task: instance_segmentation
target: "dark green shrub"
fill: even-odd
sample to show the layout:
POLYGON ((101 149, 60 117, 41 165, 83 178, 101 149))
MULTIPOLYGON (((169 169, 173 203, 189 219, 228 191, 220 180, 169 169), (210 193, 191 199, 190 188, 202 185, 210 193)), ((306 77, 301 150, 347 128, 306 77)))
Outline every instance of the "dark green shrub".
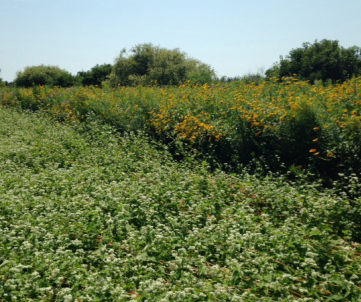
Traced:
POLYGON ((303 43, 302 47, 291 50, 289 54, 284 58, 280 56, 280 62, 275 64, 272 68, 266 71, 266 75, 270 77, 275 75, 280 78, 293 76, 295 73, 301 80, 310 80, 313 84, 317 79, 325 82, 328 80, 335 82, 339 81, 342 82, 355 76, 361 75, 361 48, 355 46, 348 48, 344 48, 339 45, 338 41, 324 39, 318 43, 317 39, 313 44, 307 43, 303 43))
POLYGON ((41 65, 37 66, 26 67, 23 71, 16 72, 18 73, 14 82, 17 87, 29 87, 42 85, 66 87, 71 87, 74 83, 74 77, 68 72, 55 66, 50 66, 41 65))
POLYGON ((111 64, 107 64, 99 65, 98 64, 92 68, 88 71, 82 71, 77 73, 76 79, 78 83, 84 86, 88 86, 92 85, 94 86, 98 85, 99 86, 101 85, 103 81, 107 80, 107 78, 110 74, 112 70, 112 66, 111 64))

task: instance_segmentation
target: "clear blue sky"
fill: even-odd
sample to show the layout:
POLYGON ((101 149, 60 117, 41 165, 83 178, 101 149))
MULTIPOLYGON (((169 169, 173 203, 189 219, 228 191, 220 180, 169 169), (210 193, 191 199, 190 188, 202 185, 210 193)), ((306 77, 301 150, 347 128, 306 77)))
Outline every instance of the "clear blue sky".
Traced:
POLYGON ((287 55, 291 49, 299 47, 305 42, 325 39, 338 40, 342 47, 361 46, 361 0, 253 0, 191 0, 174 1, 170 0, 0 0, 0 62, 1 76, 4 80, 11 81, 16 77, 16 72, 28 66, 41 65, 55 65, 74 74, 82 70, 86 71, 97 64, 113 63, 122 48, 128 48, 141 43, 149 43, 170 49, 178 48, 192 57, 212 66, 219 76, 235 76, 270 68, 278 60, 280 55, 287 55))

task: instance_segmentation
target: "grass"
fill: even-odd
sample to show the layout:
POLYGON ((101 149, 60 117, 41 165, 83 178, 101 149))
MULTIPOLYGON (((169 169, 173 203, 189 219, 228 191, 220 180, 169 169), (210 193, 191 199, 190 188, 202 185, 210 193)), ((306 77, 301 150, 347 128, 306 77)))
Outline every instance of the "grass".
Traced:
MULTIPOLYGON (((347 195, 344 188, 323 189, 318 182, 308 183, 300 177, 297 183, 288 183, 282 175, 268 174, 262 178, 245 172, 239 175, 229 174, 216 170, 211 173, 207 162, 200 162, 191 157, 181 162, 175 162, 166 147, 153 142, 146 134, 123 134, 91 117, 83 123, 73 122, 61 124, 43 114, 24 113, 0 107, 0 296, 3 301, 268 301, 361 301, 361 200, 347 195)), ((349 190, 358 188, 358 178, 348 179, 349 190)))

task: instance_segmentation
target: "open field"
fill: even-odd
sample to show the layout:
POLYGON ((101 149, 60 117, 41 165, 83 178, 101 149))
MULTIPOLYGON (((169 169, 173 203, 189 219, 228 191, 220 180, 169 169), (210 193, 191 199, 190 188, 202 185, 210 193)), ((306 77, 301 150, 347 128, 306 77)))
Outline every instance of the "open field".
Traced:
MULTIPOLYGON (((307 301, 361 301, 361 200, 334 189, 323 189, 319 184, 302 181, 292 184, 283 177, 269 174, 265 177, 252 176, 245 171, 237 175, 209 169, 207 162, 191 159, 175 162, 166 147, 149 139, 150 127, 160 135, 167 132, 195 143, 202 141, 221 142, 236 133, 231 123, 250 118, 248 130, 257 138, 282 128, 282 122, 301 119, 301 112, 316 111, 315 120, 321 122, 309 125, 310 143, 320 154, 310 156, 333 160, 341 149, 324 149, 330 129, 345 134, 341 142, 353 143, 353 132, 347 137, 347 128, 359 126, 357 96, 360 80, 353 82, 354 91, 338 87, 339 94, 332 101, 341 104, 328 114, 331 92, 326 89, 314 103, 325 101, 325 108, 302 105, 301 98, 308 88, 292 84, 289 89, 296 89, 293 101, 275 94, 275 102, 261 103, 262 90, 256 86, 248 86, 261 93, 245 103, 243 92, 232 86, 164 89, 154 88, 126 88, 107 93, 97 88, 47 89, 1 91, 1 103, 16 106, 38 106, 46 108, 47 113, 31 114, 0 107, 0 296, 3 301, 307 301), (148 135, 119 133, 109 126, 98 123, 102 118, 115 126, 148 131, 148 135), (147 99, 155 109, 151 115, 141 108, 147 99), (75 122, 84 115, 90 108, 96 113, 80 123, 75 122), (245 109, 229 108, 231 101, 245 109), (71 121, 64 124, 57 122, 59 118, 71 121), (238 92, 239 99, 230 98, 238 92), (206 111, 198 101, 208 106, 206 111)), ((345 191, 358 191, 358 180, 355 176, 345 191)))
POLYGON ((256 84, 247 84, 243 82, 199 86, 187 85, 176 87, 121 87, 114 89, 102 89, 95 87, 52 88, 38 87, 28 89, 10 88, 0 90, 0 105, 33 110, 45 110, 51 117, 60 121, 84 121, 90 113, 107 124, 111 125, 121 131, 141 131, 167 144, 173 153, 181 153, 190 146, 196 149, 205 158, 238 172, 244 165, 248 165, 256 159, 265 170, 297 173, 312 172, 318 178, 334 180, 339 178, 340 173, 360 175, 361 169, 361 78, 353 79, 341 84, 326 87, 321 85, 310 85, 295 78, 291 78, 281 83, 274 79, 256 84))

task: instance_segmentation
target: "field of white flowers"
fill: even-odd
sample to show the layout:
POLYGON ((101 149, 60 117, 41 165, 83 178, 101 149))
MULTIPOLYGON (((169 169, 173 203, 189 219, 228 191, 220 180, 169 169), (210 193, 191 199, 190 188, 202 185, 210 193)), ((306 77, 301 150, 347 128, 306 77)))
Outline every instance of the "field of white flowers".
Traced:
MULTIPOLYGON (((80 125, 61 125, 38 114, 20 113, 0 107, 0 301, 361 301, 361 201, 335 190, 322 190, 317 183, 307 183, 299 179, 298 183, 291 184, 276 175, 261 178, 247 174, 231 175, 219 171, 210 173, 206 164, 194 161, 174 162, 165 148, 152 143, 143 135, 117 135, 110 127, 98 124, 93 118, 80 125)), ((348 190, 358 190, 358 179, 350 179, 348 190)))

